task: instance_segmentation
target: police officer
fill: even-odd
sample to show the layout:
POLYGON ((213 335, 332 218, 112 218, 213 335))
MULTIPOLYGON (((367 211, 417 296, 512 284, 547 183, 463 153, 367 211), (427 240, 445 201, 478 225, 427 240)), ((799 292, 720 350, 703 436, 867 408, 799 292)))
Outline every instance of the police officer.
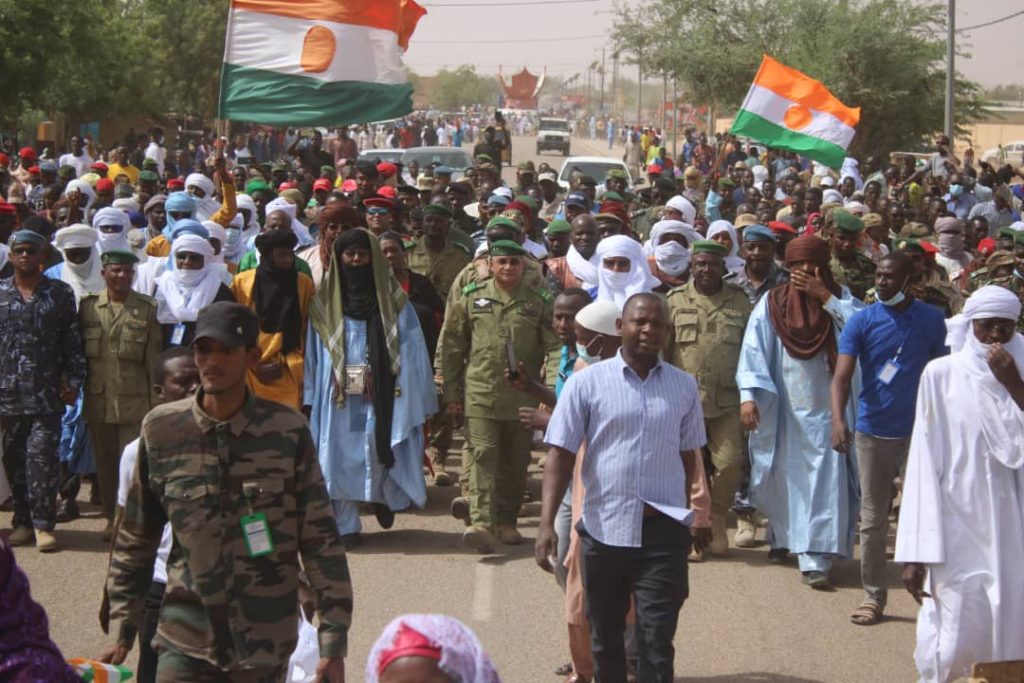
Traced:
POLYGON ((847 286, 854 297, 864 300, 866 294, 874 285, 874 274, 876 267, 874 261, 858 248, 861 234, 864 228, 863 220, 845 210, 836 208, 832 213, 834 229, 830 237, 830 243, 832 254, 830 265, 836 283, 847 286))
POLYGON ((88 376, 82 411, 92 443, 102 504, 108 523, 101 536, 108 542, 112 533, 120 455, 128 443, 137 438, 142 419, 151 407, 150 369, 162 346, 162 329, 156 317, 156 304, 153 299, 132 290, 136 258, 131 252, 115 250, 101 254, 102 274, 107 286, 105 291, 88 295, 80 303, 79 317, 88 365, 88 376))
POLYGON ((13 234, 10 244, 10 258, 14 265, 14 275, 0 280, 0 423, 3 433, 3 463, 13 496, 14 512, 9 542, 14 546, 34 543, 42 553, 59 549, 53 532, 56 521, 56 501, 58 485, 58 448, 64 404, 74 404, 87 370, 77 318, 74 292, 67 283, 44 276, 41 268, 46 258, 47 239, 32 230, 19 230, 13 234))
MULTIPOLYGON (((471 252, 464 244, 454 242, 451 237, 451 223, 441 211, 432 210, 424 214, 423 226, 424 234, 407 253, 408 266, 411 271, 426 277, 441 296, 446 297, 463 268, 471 261, 471 252)), ((443 409, 430 422, 430 443, 427 450, 434 473, 434 485, 447 486, 451 484, 451 478, 444 468, 447 453, 452 441, 452 420, 443 409)))
MULTIPOLYGON (((523 542, 515 523, 524 492, 530 455, 531 433, 521 427, 517 409, 535 404, 529 396, 508 387, 505 378, 506 367, 538 378, 542 366, 557 355, 561 343, 552 330, 552 298, 545 286, 529 286, 524 279, 527 255, 524 248, 512 240, 499 240, 490 244, 490 278, 465 285, 462 297, 448 307, 443 332, 442 370, 444 377, 444 399, 448 412, 456 417, 464 415, 471 454, 468 477, 470 527, 464 533, 464 543, 483 553, 493 552, 495 531, 502 544, 517 544, 523 542)), ((557 364, 548 368, 549 376, 557 372, 557 364)))
POLYGON ((297 641, 299 562, 314 593, 319 625, 320 660, 316 679, 336 683, 344 680, 344 659, 352 608, 352 591, 345 552, 336 527, 314 445, 304 416, 287 406, 255 397, 247 388, 247 373, 259 360, 259 323, 253 310, 232 302, 217 302, 200 311, 192 346, 202 385, 195 396, 154 408, 143 420, 134 477, 127 494, 124 514, 115 539, 107 583, 111 621, 119 628, 117 645, 104 653, 104 660, 120 663, 132 646, 136 622, 150 585, 155 558, 165 522, 170 522, 174 540, 167 562, 168 583, 155 640, 158 657, 156 680, 161 683, 181 681, 282 682, 297 641))
POLYGON ((666 298, 673 320, 666 354, 672 364, 694 375, 698 380, 713 471, 712 482, 712 540, 709 550, 714 555, 724 555, 728 550, 725 516, 732 502, 742 475, 743 455, 743 435, 739 415, 739 393, 735 378, 745 327, 752 308, 748 297, 741 287, 724 282, 726 247, 710 240, 697 240, 692 244, 691 281, 670 291, 666 298))

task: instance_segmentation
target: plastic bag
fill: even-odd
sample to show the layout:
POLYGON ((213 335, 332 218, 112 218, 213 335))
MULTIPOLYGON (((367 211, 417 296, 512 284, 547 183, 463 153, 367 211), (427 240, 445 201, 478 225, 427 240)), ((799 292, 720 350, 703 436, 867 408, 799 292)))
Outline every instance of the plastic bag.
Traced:
POLYGON ((118 683, 130 680, 133 676, 132 671, 125 666, 106 664, 97 661, 84 658, 75 658, 67 661, 73 671, 87 683, 118 683))
POLYGON ((316 670, 320 657, 317 630, 305 617, 300 607, 300 616, 298 632, 298 642, 289 662, 288 675, 286 679, 287 683, 314 683, 316 674, 316 670))

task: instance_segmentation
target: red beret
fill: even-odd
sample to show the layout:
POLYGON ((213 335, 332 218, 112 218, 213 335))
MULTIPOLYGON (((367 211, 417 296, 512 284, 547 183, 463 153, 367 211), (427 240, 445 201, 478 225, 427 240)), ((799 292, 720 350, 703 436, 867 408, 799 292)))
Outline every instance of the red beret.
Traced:
POLYGON ((285 181, 280 184, 277 191, 282 191, 290 189, 298 189, 297 183, 292 181, 285 181))
POLYGON ((37 165, 33 165, 28 168, 28 172, 31 174, 37 174, 41 172, 40 167, 37 165))
POLYGON ((183 190, 185 183, 184 179, 180 178, 173 178, 168 180, 166 186, 169 191, 173 189, 179 189, 183 190))
POLYGON ((11 215, 16 214, 17 211, 14 205, 4 201, 0 200, 0 214, 7 215, 11 215))
POLYGON ((357 189, 357 182, 353 179, 347 179, 342 183, 341 190, 344 192, 355 192, 357 189))
POLYGON ((397 173, 397 166, 391 163, 387 162, 382 162, 377 165, 377 169, 380 174, 385 178, 393 176, 397 173))
POLYGON ((797 235, 797 232, 795 228, 787 223, 782 221, 772 221, 767 225, 775 234, 782 233, 797 235))
POLYGON ((394 187, 385 185, 377 189, 377 195, 391 199, 395 199, 397 195, 396 189, 394 187))
POLYGON ((991 238, 986 237, 979 242, 977 248, 979 253, 987 256, 993 254, 997 249, 997 243, 991 238))
POLYGON ((106 171, 110 169, 107 164, 101 161, 96 161, 91 164, 90 168, 94 170, 99 170, 106 171))
POLYGON ((10 166, 10 160, 9 156, 5 153, 0 153, 0 165, 5 166, 10 166))
POLYGON ((102 178, 97 181, 95 188, 96 192, 112 192, 114 189, 114 185, 113 181, 108 178, 102 178))
POLYGON ((24 161, 32 161, 36 160, 37 156, 35 150, 30 147, 24 147, 19 150, 18 156, 24 161))
POLYGON ((390 211, 394 211, 395 205, 393 201, 383 196, 376 196, 368 198, 363 201, 364 206, 369 207, 382 207, 386 208, 390 211))
POLYGON ((313 186, 313 190, 317 191, 321 190, 329 192, 331 189, 331 181, 325 178, 321 178, 314 181, 313 186))

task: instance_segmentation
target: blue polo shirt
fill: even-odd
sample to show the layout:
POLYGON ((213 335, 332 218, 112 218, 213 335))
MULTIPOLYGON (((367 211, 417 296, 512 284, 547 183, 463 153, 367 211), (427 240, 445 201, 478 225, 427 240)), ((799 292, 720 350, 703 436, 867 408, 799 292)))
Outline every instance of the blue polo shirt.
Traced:
POLYGON ((922 372, 928 362, 949 352, 945 344, 946 329, 943 314, 936 308, 916 300, 902 313, 880 303, 875 303, 855 314, 846 324, 839 339, 838 353, 856 357, 860 364, 862 386, 858 401, 856 431, 884 438, 901 438, 910 436, 913 428, 917 391, 922 372), (886 384, 878 377, 889 360, 895 360, 899 367, 891 382, 886 384))

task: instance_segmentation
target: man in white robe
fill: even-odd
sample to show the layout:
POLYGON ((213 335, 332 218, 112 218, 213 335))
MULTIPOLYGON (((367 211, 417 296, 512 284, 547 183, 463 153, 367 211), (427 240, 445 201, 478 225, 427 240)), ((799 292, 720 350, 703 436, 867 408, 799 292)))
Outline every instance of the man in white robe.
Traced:
POLYGON ((970 296, 962 313, 947 322, 950 356, 934 360, 925 368, 920 384, 898 528, 895 560, 904 563, 903 583, 919 604, 915 658, 921 681, 943 683, 969 675, 973 663, 1024 659, 1024 491, 1024 383, 1020 371, 1024 366, 1024 339, 1013 331, 1022 307, 1014 292, 990 284, 970 296))

